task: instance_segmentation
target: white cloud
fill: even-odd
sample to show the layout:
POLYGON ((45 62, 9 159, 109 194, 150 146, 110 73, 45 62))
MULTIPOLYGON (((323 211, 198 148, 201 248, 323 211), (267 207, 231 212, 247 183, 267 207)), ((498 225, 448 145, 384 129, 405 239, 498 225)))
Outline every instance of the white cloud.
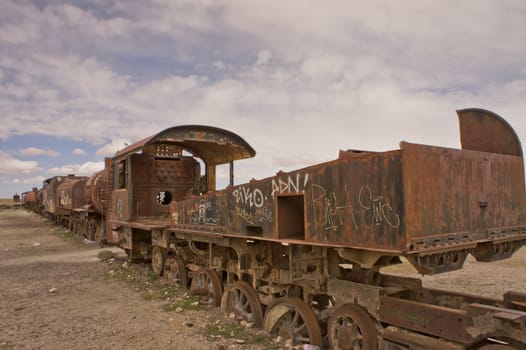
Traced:
POLYGON ((79 148, 75 148, 72 152, 72 154, 80 156, 84 156, 87 155, 86 151, 83 151, 85 150, 79 148))
POLYGON ((103 169, 104 167, 104 162, 93 162, 89 161, 82 164, 73 164, 65 165, 58 167, 54 167, 47 170, 49 174, 57 175, 61 174, 62 175, 66 175, 71 174, 89 176, 103 169))
POLYGON ((46 150, 34 147, 27 147, 29 148, 22 149, 18 151, 18 154, 28 157, 35 156, 41 156, 58 157, 62 154, 59 152, 52 150, 46 150))
POLYGON ((272 53, 270 51, 266 50, 263 50, 258 53, 257 59, 255 63, 256 66, 264 65, 268 63, 272 57, 272 53))
POLYGON ((103 146, 96 150, 96 154, 99 156, 104 157, 110 157, 114 156, 117 151, 122 149, 126 147, 130 142, 126 140, 117 138, 118 139, 114 139, 109 143, 103 146))
POLYGON ((35 186, 41 186, 41 185, 46 178, 42 176, 36 176, 34 177, 21 178, 17 177, 0 177, 0 183, 7 185, 18 184, 28 185, 35 186))
POLYGON ((0 168, 0 173, 6 174, 29 173, 34 172, 40 170, 38 162, 34 161, 23 161, 13 158, 8 154, 0 150, 0 164, 3 164, 0 168))
POLYGON ((103 169, 104 169, 104 162, 93 162, 89 161, 84 163, 80 166, 78 170, 78 174, 83 175, 91 175, 103 169))

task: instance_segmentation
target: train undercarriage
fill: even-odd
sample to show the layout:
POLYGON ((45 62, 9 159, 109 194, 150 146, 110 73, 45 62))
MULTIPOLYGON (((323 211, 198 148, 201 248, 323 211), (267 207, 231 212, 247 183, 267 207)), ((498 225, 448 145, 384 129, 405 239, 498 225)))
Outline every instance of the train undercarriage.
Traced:
POLYGON ((386 274, 379 271, 383 267, 401 262, 399 257, 374 254, 367 258, 365 252, 354 252, 350 249, 300 244, 296 242, 278 242, 192 231, 188 226, 180 229, 164 228, 148 230, 128 228, 121 231, 128 232, 128 243, 125 247, 132 261, 151 261, 152 269, 176 287, 185 288, 201 298, 201 302, 219 307, 227 314, 235 314, 236 319, 252 323, 273 335, 292 340, 292 344, 312 344, 324 349, 520 349, 526 347, 526 293, 508 292, 500 300, 423 287, 420 279, 386 274), (365 268, 355 261, 348 260, 349 255, 377 261, 373 267, 365 268))

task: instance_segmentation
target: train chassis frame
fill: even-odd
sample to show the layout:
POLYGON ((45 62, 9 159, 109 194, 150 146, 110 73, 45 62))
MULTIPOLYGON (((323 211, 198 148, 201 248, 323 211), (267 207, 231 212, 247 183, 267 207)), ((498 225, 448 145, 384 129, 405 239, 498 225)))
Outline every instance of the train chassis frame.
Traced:
MULTIPOLYGON (((378 265, 374 268, 363 268, 342 258, 353 254, 344 253, 338 248, 277 242, 166 228, 145 230, 124 227, 124 241, 128 240, 128 252, 131 261, 144 260, 153 262, 155 272, 166 276, 176 286, 190 289, 192 293, 202 297, 205 302, 235 313, 237 318, 252 322, 274 335, 292 339, 293 343, 309 343, 325 348, 343 349, 349 344, 361 349, 475 349, 499 345, 503 349, 521 348, 526 342, 526 293, 507 292, 501 300, 426 288, 419 279, 381 273, 378 265), (244 308, 239 306, 239 300, 244 300, 244 308)), ((383 257, 390 265, 397 257, 383 257)))

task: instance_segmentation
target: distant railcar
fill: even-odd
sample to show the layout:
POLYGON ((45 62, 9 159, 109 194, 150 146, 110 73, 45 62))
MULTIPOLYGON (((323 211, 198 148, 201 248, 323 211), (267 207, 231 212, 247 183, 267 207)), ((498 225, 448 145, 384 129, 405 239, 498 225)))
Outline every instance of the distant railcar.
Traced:
MULTIPOLYGON (((56 222, 61 222, 68 213, 68 209, 63 207, 62 203, 67 203, 71 198, 60 197, 60 193, 58 190, 59 185, 66 182, 70 182, 76 180, 86 180, 88 177, 76 176, 73 174, 65 176, 54 176, 43 181, 42 191, 43 213, 49 218, 56 222)), ((70 204, 66 204, 67 207, 70 204)))
POLYGON ((86 183, 88 180, 87 176, 75 179, 72 179, 68 181, 64 181, 58 184, 56 191, 57 191, 56 214, 58 222, 78 234, 82 234, 83 230, 81 226, 80 217, 76 213, 75 209, 84 207, 87 203, 87 199, 85 191, 86 183))
POLYGON ((40 214, 42 213, 42 191, 36 187, 34 187, 31 191, 27 191, 22 193, 21 196, 21 201, 24 208, 28 209, 40 214))

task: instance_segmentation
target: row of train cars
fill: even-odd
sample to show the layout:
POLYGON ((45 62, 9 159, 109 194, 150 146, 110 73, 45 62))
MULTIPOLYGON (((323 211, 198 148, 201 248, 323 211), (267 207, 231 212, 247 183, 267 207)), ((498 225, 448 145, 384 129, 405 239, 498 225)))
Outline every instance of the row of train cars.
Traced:
POLYGON ((482 264, 509 258, 526 243, 526 201, 523 154, 519 138, 509 124, 497 114, 481 109, 458 110, 462 148, 456 149, 401 142, 400 149, 383 152, 341 150, 337 159, 234 186, 234 161, 255 157, 255 152, 245 140, 230 131, 210 126, 186 125, 169 128, 118 151, 113 158, 106 159, 105 168, 89 177, 73 176, 55 176, 45 180, 42 188, 23 193, 22 202, 27 208, 44 215, 87 239, 123 247, 131 262, 150 262, 154 272, 167 277, 170 282, 201 297, 203 302, 219 306, 225 311, 292 342, 334 349, 526 349, 526 293, 510 290, 499 299, 423 287, 421 279, 384 273, 381 269, 408 260, 420 274, 433 275, 461 269, 469 254, 482 264), (229 185, 221 190, 216 190, 217 166, 229 169, 229 185))

